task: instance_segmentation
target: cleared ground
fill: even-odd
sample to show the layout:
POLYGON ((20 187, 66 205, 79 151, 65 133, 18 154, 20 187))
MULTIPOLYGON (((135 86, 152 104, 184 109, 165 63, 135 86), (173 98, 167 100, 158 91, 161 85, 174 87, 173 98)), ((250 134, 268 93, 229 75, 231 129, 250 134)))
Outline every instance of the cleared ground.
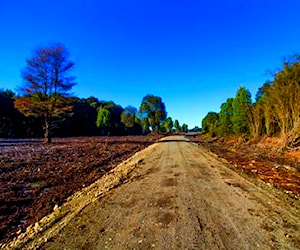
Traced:
POLYGON ((145 148, 158 139, 157 137, 143 136, 128 136, 124 137, 90 137, 53 139, 53 143, 49 145, 43 145, 40 140, 25 140, 0 139, 0 241, 10 239, 22 232, 31 224, 39 220, 52 211, 53 207, 64 203, 66 199, 77 191, 93 183, 100 178, 106 173, 131 156, 135 153, 145 148))
POLYGON ((169 137, 151 146, 117 168, 111 173, 95 184, 70 198, 68 202, 60 208, 54 209, 55 219, 50 227, 42 222, 29 230, 27 235, 23 235, 19 241, 9 247, 18 246, 34 248, 39 246, 43 249, 182 249, 300 249, 300 215, 299 204, 290 200, 275 189, 264 184, 256 185, 232 171, 227 164, 202 148, 180 136, 169 137), (22 245, 26 240, 28 245, 22 245))

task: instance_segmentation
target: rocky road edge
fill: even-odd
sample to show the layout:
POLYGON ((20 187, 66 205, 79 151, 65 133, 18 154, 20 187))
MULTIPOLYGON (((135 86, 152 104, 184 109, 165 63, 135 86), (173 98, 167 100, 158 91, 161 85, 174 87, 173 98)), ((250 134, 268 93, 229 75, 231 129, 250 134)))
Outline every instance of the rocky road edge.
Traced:
POLYGON ((22 233, 9 243, 0 243, 0 249, 22 249, 26 247, 26 249, 38 249, 38 248, 57 234, 83 209, 91 203, 104 196, 112 189, 130 180, 130 173, 139 165, 143 162, 143 155, 144 155, 153 150, 153 148, 157 146, 156 142, 143 150, 138 152, 120 164, 115 168, 95 182, 89 186, 75 193, 67 199, 67 201, 61 206, 55 205, 52 213, 44 217, 34 224, 27 227, 24 233, 22 233))

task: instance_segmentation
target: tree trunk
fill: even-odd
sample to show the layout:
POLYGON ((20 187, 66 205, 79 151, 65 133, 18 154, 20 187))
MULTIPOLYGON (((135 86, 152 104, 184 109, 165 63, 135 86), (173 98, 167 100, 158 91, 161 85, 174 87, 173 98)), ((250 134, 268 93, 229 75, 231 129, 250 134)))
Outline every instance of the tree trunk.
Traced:
POLYGON ((50 123, 48 116, 46 119, 45 117, 45 128, 44 139, 44 143, 47 144, 51 143, 51 138, 50 123))
POLYGON ((156 124, 155 127, 155 131, 158 135, 159 133, 159 125, 156 124))

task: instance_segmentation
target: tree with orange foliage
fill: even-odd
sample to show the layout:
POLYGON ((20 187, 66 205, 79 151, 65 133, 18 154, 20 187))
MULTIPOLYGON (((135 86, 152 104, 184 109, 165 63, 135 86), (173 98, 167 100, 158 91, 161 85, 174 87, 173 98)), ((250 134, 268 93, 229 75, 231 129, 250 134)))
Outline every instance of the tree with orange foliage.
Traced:
POLYGON ((75 84, 74 82, 75 77, 69 75, 70 70, 74 67, 74 63, 68 59, 69 53, 63 45, 57 43, 57 45, 36 49, 31 58, 27 60, 27 65, 22 73, 22 77, 24 80, 23 86, 20 88, 20 92, 24 95, 16 98, 14 103, 16 108, 26 116, 34 116, 43 118, 44 122, 44 133, 45 143, 51 143, 51 132, 56 125, 58 120, 62 118, 66 113, 70 113, 72 109, 72 102, 74 99, 70 97, 68 93, 75 84))

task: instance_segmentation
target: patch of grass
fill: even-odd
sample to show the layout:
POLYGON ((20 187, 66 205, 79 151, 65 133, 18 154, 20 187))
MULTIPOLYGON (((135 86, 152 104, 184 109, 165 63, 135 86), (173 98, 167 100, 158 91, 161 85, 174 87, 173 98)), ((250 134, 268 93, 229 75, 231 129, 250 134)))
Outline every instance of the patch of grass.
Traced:
POLYGON ((43 189, 47 184, 45 181, 41 180, 36 180, 32 182, 31 183, 31 187, 34 188, 39 189, 43 189))

